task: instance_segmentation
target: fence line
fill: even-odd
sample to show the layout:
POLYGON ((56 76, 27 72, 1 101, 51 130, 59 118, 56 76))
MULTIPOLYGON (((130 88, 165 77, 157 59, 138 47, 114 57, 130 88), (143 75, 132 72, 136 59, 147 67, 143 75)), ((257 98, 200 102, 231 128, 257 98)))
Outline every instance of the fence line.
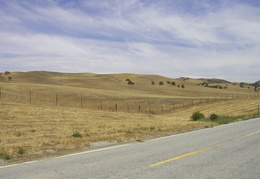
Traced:
MULTIPOLYGON (((22 93, 18 93, 6 90, 6 91, 0 86, 0 100, 6 99, 24 103, 26 102, 30 104, 59 106, 70 107, 82 108, 100 110, 111 111, 116 112, 139 113, 159 114, 160 113, 169 113, 182 108, 198 105, 205 103, 211 103, 219 101, 230 100, 243 99, 258 98, 260 97, 259 93, 247 95, 243 94, 221 94, 220 96, 199 98, 194 97, 186 98, 179 98, 159 99, 161 98, 153 99, 127 99, 115 100, 111 99, 103 100, 90 98, 79 96, 62 95, 57 93, 52 95, 48 94, 41 93, 30 90, 26 92, 22 93)), ((259 112, 259 105, 258 110, 259 112)))

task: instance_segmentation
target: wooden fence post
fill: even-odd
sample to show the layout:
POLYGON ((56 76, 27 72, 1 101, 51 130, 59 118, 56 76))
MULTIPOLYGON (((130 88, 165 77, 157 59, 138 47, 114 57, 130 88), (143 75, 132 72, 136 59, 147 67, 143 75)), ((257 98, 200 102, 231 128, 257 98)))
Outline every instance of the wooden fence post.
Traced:
POLYGON ((0 101, 2 98, 2 91, 0 86, 0 101))
POLYGON ((31 91, 30 89, 29 96, 29 102, 31 103, 32 100, 31 95, 31 91))
POLYGON ((139 105, 138 110, 139 114, 141 111, 141 106, 139 105))
POLYGON ((56 94, 56 107, 58 104, 58 94, 56 94))
POLYGON ((83 106, 83 98, 81 96, 81 109, 83 106))
POLYGON ((103 110, 103 104, 101 100, 100 105, 100 109, 103 110))
POLYGON ((118 106, 119 105, 115 104, 115 109, 116 113, 118 110, 118 106))

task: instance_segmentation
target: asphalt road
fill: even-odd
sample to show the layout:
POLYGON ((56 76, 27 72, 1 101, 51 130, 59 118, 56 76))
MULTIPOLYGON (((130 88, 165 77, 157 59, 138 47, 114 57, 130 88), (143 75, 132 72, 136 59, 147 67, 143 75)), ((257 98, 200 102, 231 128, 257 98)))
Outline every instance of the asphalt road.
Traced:
POLYGON ((128 178, 159 178, 175 178, 192 179, 215 178, 256 179, 260 178, 260 118, 250 120, 192 132, 157 139, 141 143, 135 143, 117 146, 79 153, 71 155, 9 166, 0 167, 0 178, 9 179, 15 178, 20 179, 63 178, 117 178, 121 179, 128 178))

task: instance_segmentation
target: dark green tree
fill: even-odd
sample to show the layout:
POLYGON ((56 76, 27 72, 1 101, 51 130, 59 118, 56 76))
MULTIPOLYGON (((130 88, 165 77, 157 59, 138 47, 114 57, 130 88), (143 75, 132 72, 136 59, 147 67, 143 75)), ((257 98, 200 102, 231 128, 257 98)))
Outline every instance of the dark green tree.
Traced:
POLYGON ((161 81, 159 83, 160 86, 165 84, 161 81))
POLYGON ((204 114, 203 114, 200 112, 194 112, 191 117, 192 121, 197 121, 201 119, 204 119, 205 118, 204 114))

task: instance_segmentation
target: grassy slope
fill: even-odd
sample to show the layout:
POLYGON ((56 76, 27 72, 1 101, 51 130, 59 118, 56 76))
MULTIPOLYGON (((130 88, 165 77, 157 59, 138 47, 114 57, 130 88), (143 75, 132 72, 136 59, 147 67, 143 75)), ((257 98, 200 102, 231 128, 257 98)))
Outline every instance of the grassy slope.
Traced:
MULTIPOLYGON (((22 83, 30 85, 31 84, 41 84, 65 86, 78 87, 90 89, 101 90, 113 90, 117 92, 136 93, 136 94, 140 93, 141 95, 145 94, 160 95, 183 96, 199 96, 197 97, 207 96, 205 97, 227 94, 249 94, 254 92, 253 87, 250 89, 246 88, 240 88, 238 84, 236 85, 225 83, 219 84, 223 87, 227 85, 228 89, 223 90, 203 87, 197 85, 205 81, 203 80, 191 79, 187 80, 179 79, 172 79, 161 76, 155 75, 148 75, 126 74, 102 74, 80 73, 62 73, 52 72, 36 71, 34 72, 25 72, 27 73, 20 72, 12 73, 11 75, 13 79, 11 83, 22 83), (132 86, 126 85, 126 79, 129 79, 136 84, 132 86), (176 83, 175 87, 166 83, 168 81, 175 81, 176 83), (178 85, 182 85, 183 83, 185 86, 185 90, 180 88, 176 87, 178 85), (159 81, 163 81, 165 85, 161 86, 158 85, 159 81), (156 84, 152 87, 151 82, 153 80, 156 84)), ((72 91, 76 91, 75 87, 72 91)))
POLYGON ((118 74, 102 75, 86 73, 87 74, 75 74, 48 72, 29 72, 25 73, 17 72, 11 74, 13 80, 9 82, 0 82, 2 94, 0 113, 1 130, 0 131, 0 153, 6 152, 12 155, 15 159, 22 157, 17 154, 17 150, 20 146, 26 149, 24 156, 41 156, 45 155, 49 152, 57 154, 65 150, 89 146, 91 142, 106 140, 112 140, 121 141, 132 138, 141 139, 145 136, 156 135, 166 135, 208 126, 210 125, 206 122, 194 122, 190 121, 191 114, 196 111, 200 111, 208 116, 212 113, 216 113, 220 115, 239 115, 257 112, 257 106, 260 102, 259 97, 252 96, 256 94, 253 89, 241 88, 237 85, 229 84, 220 84, 223 86, 228 85, 228 89, 215 89, 198 86, 204 80, 191 79, 183 81, 183 79, 172 79, 154 75, 118 74), (154 115, 152 114, 103 111, 89 108, 80 108, 78 104, 72 107, 66 106, 56 106, 52 103, 43 103, 42 101, 57 93, 67 97, 71 103, 76 97, 78 98, 83 96, 87 98, 90 105, 94 105, 95 100, 90 99, 106 100, 111 103, 115 101, 122 101, 133 102, 147 100, 158 108, 162 104, 166 106, 169 99, 181 99, 185 98, 198 99, 204 97, 210 98, 221 97, 237 95, 241 98, 242 94, 244 99, 228 100, 190 106, 182 108, 176 108, 173 112, 154 115), (174 86, 168 85, 166 81, 175 81, 177 85, 185 84, 185 90, 174 86), (76 131, 80 132, 84 136, 81 138, 74 138, 70 136, 76 131), (28 92, 30 89, 33 93, 32 103, 28 103, 28 92), (129 78, 134 84, 134 86, 127 85, 125 79, 129 78), (163 81, 166 85, 160 86, 158 85, 159 81, 163 81), (152 86, 150 81, 154 81, 156 85, 152 86))

